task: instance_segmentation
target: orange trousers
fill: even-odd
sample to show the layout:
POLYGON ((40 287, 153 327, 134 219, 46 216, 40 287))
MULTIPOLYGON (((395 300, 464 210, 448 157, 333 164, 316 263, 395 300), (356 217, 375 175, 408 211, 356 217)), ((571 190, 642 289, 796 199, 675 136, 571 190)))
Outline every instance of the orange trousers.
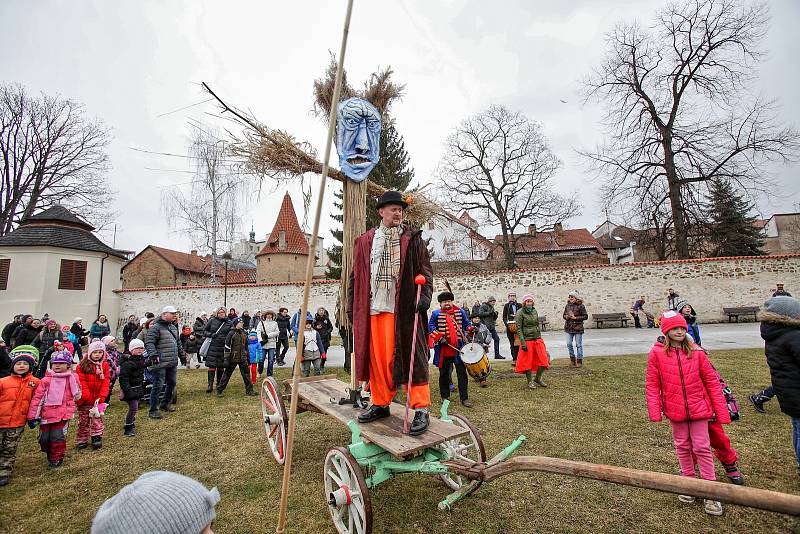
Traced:
MULTIPOLYGON (((389 406, 394 398, 398 387, 393 382, 393 373, 395 342, 395 313, 385 312, 370 316, 370 357, 369 366, 371 399, 373 404, 380 406, 389 406)), ((410 395, 410 408, 427 408, 431 405, 429 384, 412 384, 410 395)), ((404 388, 408 385, 403 383, 404 388)))

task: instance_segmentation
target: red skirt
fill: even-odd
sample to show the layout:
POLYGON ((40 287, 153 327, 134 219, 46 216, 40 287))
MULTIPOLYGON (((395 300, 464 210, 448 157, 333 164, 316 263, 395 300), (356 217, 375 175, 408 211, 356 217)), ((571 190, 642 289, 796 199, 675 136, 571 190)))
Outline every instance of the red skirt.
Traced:
POLYGON ((549 364, 546 347, 542 338, 526 341, 526 351, 519 350, 515 370, 518 373, 524 373, 528 371, 536 371, 539 367, 548 368, 549 364))

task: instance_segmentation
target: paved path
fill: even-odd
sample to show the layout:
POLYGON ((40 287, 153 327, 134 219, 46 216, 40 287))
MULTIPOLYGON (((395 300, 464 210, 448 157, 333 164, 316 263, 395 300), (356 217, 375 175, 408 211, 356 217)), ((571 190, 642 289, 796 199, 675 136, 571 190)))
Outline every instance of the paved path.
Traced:
MULTIPOLYGON (((590 329, 584 336, 584 357, 633 354, 646 354, 660 333, 658 329, 637 329, 630 327, 624 328, 590 329)), ((764 344, 759 333, 759 323, 717 324, 701 325, 701 334, 704 347, 709 350, 763 348, 764 344)), ((543 331, 543 338, 553 359, 568 358, 566 346, 564 331, 543 331)), ((343 367, 344 353, 341 345, 329 348, 327 366, 332 367, 343 367)), ((510 357, 509 343, 504 333, 500 333, 501 345, 500 350, 502 355, 510 357)), ((294 347, 292 346, 286 356, 287 365, 292 365, 294 360, 294 347)))

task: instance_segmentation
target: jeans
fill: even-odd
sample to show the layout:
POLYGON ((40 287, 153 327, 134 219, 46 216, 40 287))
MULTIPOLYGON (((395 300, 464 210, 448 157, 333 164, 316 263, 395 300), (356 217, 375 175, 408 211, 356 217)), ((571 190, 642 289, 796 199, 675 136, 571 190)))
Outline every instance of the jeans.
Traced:
POLYGON ((794 448, 799 468, 800 466, 800 418, 791 417, 792 424, 792 428, 793 432, 792 437, 792 441, 794 448))
POLYGON ((166 388, 161 406, 166 407, 172 398, 177 382, 177 365, 172 367, 158 369, 151 371, 153 379, 149 402, 149 409, 150 413, 157 412, 159 405, 159 398, 162 387, 166 384, 166 388))
POLYGON ((567 347, 569 356, 571 360, 575 360, 576 356, 575 351, 573 347, 573 339, 575 342, 575 346, 577 350, 577 360, 582 362, 583 356, 583 348, 582 343, 583 333, 567 333, 567 347))
POLYGON ((489 330, 493 340, 494 340, 494 348, 495 358, 498 358, 500 355, 499 346, 500 348, 500 339, 498 334, 495 328, 492 328, 489 330))
POLYGON ((289 348, 288 338, 279 338, 277 341, 277 348, 284 347, 279 354, 276 361, 283 362, 286 354, 289 348))
POLYGON ((265 348, 264 351, 265 359, 258 363, 258 370, 259 374, 263 373, 264 367, 264 363, 267 363, 267 376, 273 376, 273 366, 275 359, 276 348, 265 348))
POLYGON ((468 379, 466 369, 463 363, 457 362, 455 357, 445 357, 442 360, 439 370, 439 383, 440 395, 443 400, 448 399, 450 395, 451 371, 453 366, 455 366, 457 377, 459 395, 462 401, 468 400, 468 379))

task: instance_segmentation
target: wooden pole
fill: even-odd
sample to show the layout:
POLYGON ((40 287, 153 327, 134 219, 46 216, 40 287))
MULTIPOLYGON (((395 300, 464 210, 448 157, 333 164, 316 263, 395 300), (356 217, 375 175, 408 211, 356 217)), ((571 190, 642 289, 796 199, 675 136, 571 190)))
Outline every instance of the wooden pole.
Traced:
POLYGON ((329 168, 331 150, 336 124, 336 104, 339 100, 343 75, 343 66, 353 4, 353 0, 348 0, 333 96, 329 119, 329 126, 325 149, 323 166, 310 245, 311 252, 308 256, 304 289, 303 301, 300 312, 300 326, 298 333, 297 345, 293 373, 286 449, 278 523, 276 529, 276 534, 285 534, 288 495, 291 475, 293 448, 298 402, 298 381, 300 373, 302 348, 304 344, 304 331, 315 258, 314 252, 316 248, 325 189, 329 168))
POLYGON ((580 477, 678 494, 682 494, 791 515, 800 515, 800 496, 761 489, 662 473, 555 458, 536 456, 518 456, 488 467, 477 465, 468 467, 456 462, 444 462, 455 472, 470 479, 488 482, 506 475, 522 471, 538 471, 580 477))

